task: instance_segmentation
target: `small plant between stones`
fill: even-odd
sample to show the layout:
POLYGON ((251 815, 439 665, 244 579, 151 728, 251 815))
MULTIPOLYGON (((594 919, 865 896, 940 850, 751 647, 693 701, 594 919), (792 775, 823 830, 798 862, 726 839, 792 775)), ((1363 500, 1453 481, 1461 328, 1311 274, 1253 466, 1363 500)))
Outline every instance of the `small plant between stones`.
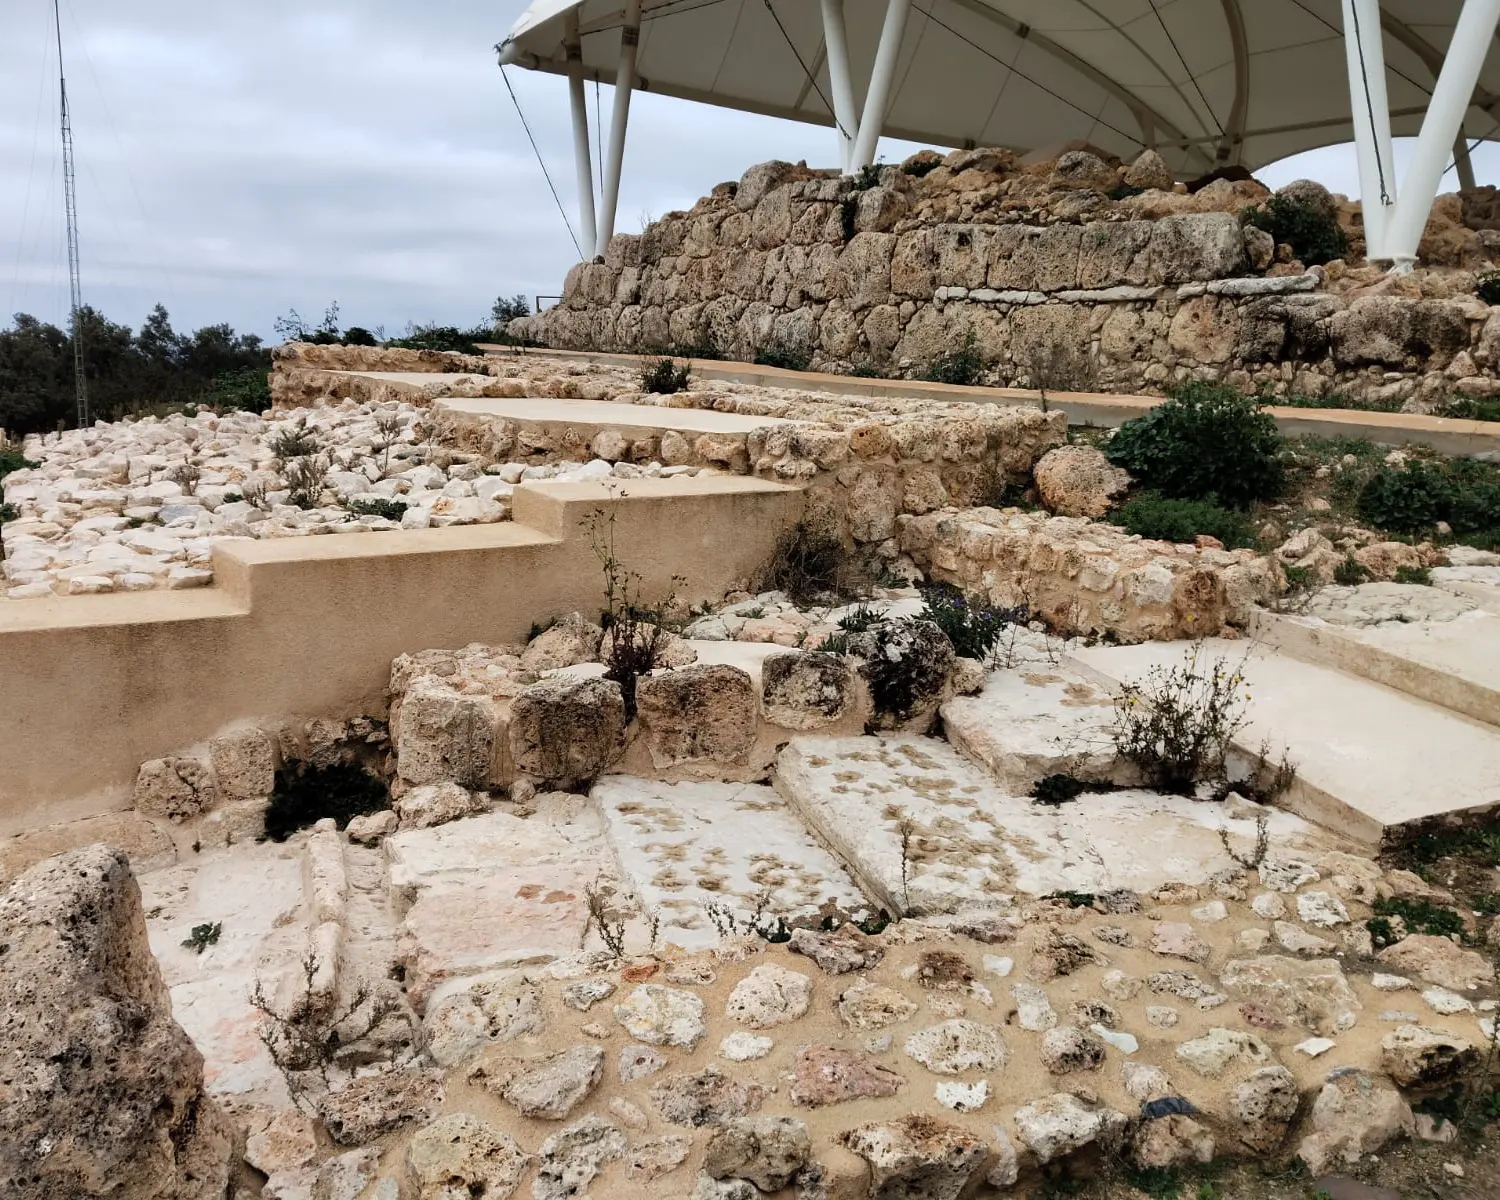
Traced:
POLYGON ((582 934, 585 941, 591 929, 597 929, 606 949, 617 962, 625 958, 625 920, 614 911, 604 890, 596 881, 585 886, 584 892, 588 917, 582 934))
POLYGON ((641 379, 641 388, 644 393, 665 395, 679 393, 688 386, 690 375, 690 366, 684 363, 680 368, 671 357, 663 357, 643 369, 641 379))
POLYGON ((1255 870, 1265 861, 1269 848, 1269 814, 1261 813, 1256 816, 1256 834, 1253 849, 1247 854, 1242 854, 1234 849, 1230 841, 1227 827, 1221 826, 1217 832, 1226 856, 1246 870, 1255 870))
POLYGON ((188 937, 181 942, 182 947, 192 950, 200 955, 208 948, 217 944, 219 940, 222 928, 221 922, 199 924, 193 927, 188 937))
POLYGON ((1179 665, 1154 667, 1142 681, 1125 683, 1116 697, 1112 735, 1117 752, 1140 769, 1147 785, 1162 792, 1192 796, 1199 781, 1209 782, 1218 791, 1227 785, 1226 759, 1233 736, 1246 724, 1245 709, 1248 698, 1242 673, 1244 662, 1234 666, 1204 655, 1201 643, 1195 643, 1179 665))
POLYGON ((841 540, 829 529, 809 521, 799 521, 779 536, 772 559, 758 585, 764 591, 782 591, 798 604, 808 604, 857 593, 864 589, 841 540))
POLYGON ((767 887, 757 896, 754 906, 747 917, 738 917, 727 905, 711 902, 704 906, 705 913, 721 938, 754 934, 773 944, 785 943, 791 940, 791 930, 782 916, 770 916, 768 912, 772 898, 771 888, 767 887))

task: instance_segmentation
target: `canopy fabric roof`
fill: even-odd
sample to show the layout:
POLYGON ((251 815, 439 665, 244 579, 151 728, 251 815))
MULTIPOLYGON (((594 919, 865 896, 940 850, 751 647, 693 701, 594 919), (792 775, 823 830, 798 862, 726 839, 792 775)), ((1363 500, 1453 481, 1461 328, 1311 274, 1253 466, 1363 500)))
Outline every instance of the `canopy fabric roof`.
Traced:
MULTIPOLYGON (((1253 169, 1299 151, 1351 139, 1352 129, 1340 0, 912 0, 883 134, 944 146, 1003 146, 1024 152, 1082 140, 1127 159, 1153 144, 1182 179, 1231 163, 1253 169)), ((822 16, 816 0, 644 0, 637 67, 639 90, 830 126, 834 125, 822 16)), ((1418 132, 1463 0, 1381 0, 1391 132, 1400 137, 1418 132)), ((613 83, 624 21, 623 0, 535 0, 501 46, 502 62, 564 74, 564 27, 570 9, 578 13, 585 77, 613 83)), ((885 0, 844 0, 855 101, 862 104, 886 8, 885 0)), ((1500 60, 1492 42, 1463 127, 1468 138, 1493 136, 1500 122, 1500 60)))

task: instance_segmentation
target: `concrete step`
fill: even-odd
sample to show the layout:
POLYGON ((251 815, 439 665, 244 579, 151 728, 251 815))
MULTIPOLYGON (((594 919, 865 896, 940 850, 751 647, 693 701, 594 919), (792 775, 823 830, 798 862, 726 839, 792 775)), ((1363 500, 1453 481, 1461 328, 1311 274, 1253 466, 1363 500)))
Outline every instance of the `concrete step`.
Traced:
POLYGON ((1008 794, 991 776, 941 740, 916 736, 794 739, 779 756, 774 777, 776 789, 875 901, 895 914, 927 915, 1007 906, 1015 896, 1040 897, 1059 890, 1094 892, 1123 888, 1146 892, 1169 882, 1206 883, 1213 874, 1234 867, 1220 840, 1224 829, 1238 853, 1248 855, 1256 837, 1256 815, 1266 816, 1275 854, 1317 855, 1337 847, 1337 840, 1292 814, 1248 804, 1205 803, 1133 789, 1090 794, 1056 807, 1008 794))
MULTIPOLYGON (((1486 724, 1354 674, 1294 658, 1269 647, 1210 638, 1199 649, 1206 670, 1216 663, 1243 673, 1249 695, 1246 725, 1234 740, 1237 751, 1252 758, 1266 745, 1275 756, 1285 748, 1297 769, 1297 780, 1279 804, 1372 850, 1399 836, 1404 828, 1434 817, 1481 811, 1500 804, 1500 731, 1486 724)), ((1143 681, 1153 669, 1174 667, 1193 651, 1181 643, 1151 643, 1125 647, 1095 647, 1076 651, 1069 660, 1108 685, 1143 681)))
POLYGON ((644 920, 655 918, 657 941, 698 951, 717 944, 720 927, 746 930, 760 917, 789 919, 811 913, 830 900, 851 913, 874 911, 868 900, 834 856, 811 835, 801 819, 772 788, 762 785, 713 782, 668 783, 626 776, 607 776, 597 781, 590 794, 603 816, 606 839, 618 859, 623 882, 635 892, 644 920))

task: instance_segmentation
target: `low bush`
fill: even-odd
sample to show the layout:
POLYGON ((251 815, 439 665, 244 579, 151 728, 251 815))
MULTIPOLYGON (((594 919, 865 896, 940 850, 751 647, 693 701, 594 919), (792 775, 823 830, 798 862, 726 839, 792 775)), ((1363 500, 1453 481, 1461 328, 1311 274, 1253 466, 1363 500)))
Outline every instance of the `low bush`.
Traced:
POLYGON ((966 332, 962 343, 932 360, 923 376, 926 381, 956 386, 975 386, 981 381, 985 366, 982 356, 978 348, 976 333, 971 329, 966 332))
POLYGON ((783 342, 775 342, 756 351, 754 358, 754 364, 802 372, 808 370, 811 358, 811 351, 805 348, 791 345, 783 342))
POLYGON ((390 806, 387 789, 381 780, 358 765, 340 764, 320 766, 294 761, 277 770, 272 798, 265 817, 266 838, 281 843, 290 835, 325 818, 333 818, 342 830, 353 817, 383 810, 390 806))
POLYGON ((406 336, 388 341, 386 345, 391 348, 453 352, 474 355, 481 354, 477 342, 493 340, 493 331, 487 327, 478 327, 468 330, 461 330, 453 326, 424 325, 413 328, 406 336))
POLYGON ((690 377, 690 367, 685 362, 680 368, 671 357, 662 357, 643 369, 641 377, 641 390, 648 394, 674 394, 686 388, 690 377))
POLYGON ((1272 417, 1262 410, 1260 401, 1224 385, 1196 382, 1175 390, 1167 400, 1144 415, 1124 423, 1104 448, 1109 461, 1129 471, 1140 485, 1174 499, 1209 500, 1242 509, 1254 501, 1274 499, 1282 485, 1281 440, 1272 417))
POLYGON ((1394 581, 1399 584, 1426 586, 1432 586, 1433 581, 1430 568, 1419 566, 1415 567, 1404 565, 1397 567, 1395 574, 1394 581))
POLYGON ((403 501, 381 498, 356 498, 349 501, 346 507, 351 514, 376 516, 387 520, 400 522, 409 506, 403 501))
POLYGON ((802 520, 779 537, 771 560, 760 582, 761 590, 783 591, 797 603, 808 604, 856 590, 855 574, 842 541, 828 528, 802 520))
POLYGON ((1179 544, 1192 544, 1198 535, 1207 535, 1217 539, 1230 549, 1253 546, 1255 542, 1254 530, 1248 518, 1241 512, 1225 508, 1211 500, 1191 500, 1171 499, 1154 492, 1146 492, 1134 497, 1108 517, 1110 521, 1141 537, 1179 544))
POLYGON ((1242 222, 1259 228, 1272 235, 1276 242, 1290 247, 1294 256, 1307 266, 1323 264, 1343 257, 1347 250, 1347 239, 1336 217, 1317 205, 1282 195, 1271 195, 1260 205, 1244 210, 1241 215, 1242 222))
POLYGON ((199 406, 228 410, 263 412, 272 407, 267 370, 256 367, 221 373, 199 399, 199 406))
POLYGON ((1482 421, 1500 421, 1500 398, 1489 397, 1457 396, 1450 400, 1435 415, 1449 418, 1482 421))
POLYGON ((1410 535, 1430 533, 1440 520, 1447 523, 1457 537, 1500 534, 1500 474, 1493 466, 1467 459, 1431 461, 1413 458, 1399 465, 1382 465, 1365 481, 1355 504, 1360 516, 1378 528, 1410 535))
POLYGON ((641 575, 627 567, 618 556, 615 540, 615 514, 596 510, 583 522, 604 577, 604 600, 599 621, 606 631, 601 653, 605 668, 603 677, 620 685, 627 721, 635 718, 637 681, 659 667, 667 642, 668 613, 675 605, 676 589, 683 581, 674 576, 672 590, 657 603, 648 605, 641 596, 641 575))
POLYGON ((1500 270, 1487 270, 1479 273, 1476 277, 1476 293, 1481 300, 1490 305, 1500 304, 1500 270))
POLYGON ((924 607, 922 616, 931 621, 944 633, 958 656, 985 661, 1007 626, 1016 623, 1016 611, 997 608, 981 597, 969 597, 952 585, 937 583, 921 588, 924 607))
POLYGON ((1370 571, 1350 555, 1346 556, 1333 570, 1333 581, 1336 585, 1345 586, 1356 586, 1367 581, 1370 577, 1370 571))
POLYGON ((19 448, 0 448, 0 482, 11 472, 26 469, 36 469, 41 464, 27 459, 19 448))
POLYGON ((1169 793, 1191 795, 1199 780, 1221 785, 1227 776, 1226 759, 1232 738, 1245 724, 1246 691, 1240 668, 1210 657, 1206 662, 1195 645, 1177 666, 1153 668, 1142 681, 1125 683, 1116 697, 1112 735, 1118 753, 1140 769, 1147 785, 1169 793))

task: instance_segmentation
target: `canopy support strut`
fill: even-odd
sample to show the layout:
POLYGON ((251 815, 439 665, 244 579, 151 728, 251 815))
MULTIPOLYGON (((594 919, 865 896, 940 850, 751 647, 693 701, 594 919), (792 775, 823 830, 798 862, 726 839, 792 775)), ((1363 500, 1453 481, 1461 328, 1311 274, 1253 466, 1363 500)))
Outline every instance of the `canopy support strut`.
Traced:
POLYGON ((597 237, 597 222, 594 199, 588 116, 587 112, 581 44, 576 7, 568 12, 565 30, 565 43, 574 146, 576 179, 579 200, 580 234, 585 241, 597 237))
POLYGON ((865 102, 847 170, 854 173, 874 164, 876 147, 888 110, 906 24, 912 0, 887 0, 887 6, 865 102))
POLYGON ((849 62, 843 0, 821 0, 826 55, 840 154, 840 165, 845 174, 849 173, 853 141, 858 125, 849 62))
POLYGON ((1395 179, 1378 0, 1343 0, 1344 32, 1368 258, 1392 261, 1392 273, 1405 274, 1414 266, 1420 241, 1451 151, 1460 162, 1460 179, 1473 168, 1454 150, 1500 17, 1500 0, 1465 0, 1418 135, 1414 153, 1398 189, 1395 179))
POLYGON ((641 21, 642 0, 627 0, 621 36, 620 58, 616 76, 607 162, 603 166, 603 201, 599 219, 595 255, 604 255, 615 228, 630 102, 636 80, 636 61, 641 21))

